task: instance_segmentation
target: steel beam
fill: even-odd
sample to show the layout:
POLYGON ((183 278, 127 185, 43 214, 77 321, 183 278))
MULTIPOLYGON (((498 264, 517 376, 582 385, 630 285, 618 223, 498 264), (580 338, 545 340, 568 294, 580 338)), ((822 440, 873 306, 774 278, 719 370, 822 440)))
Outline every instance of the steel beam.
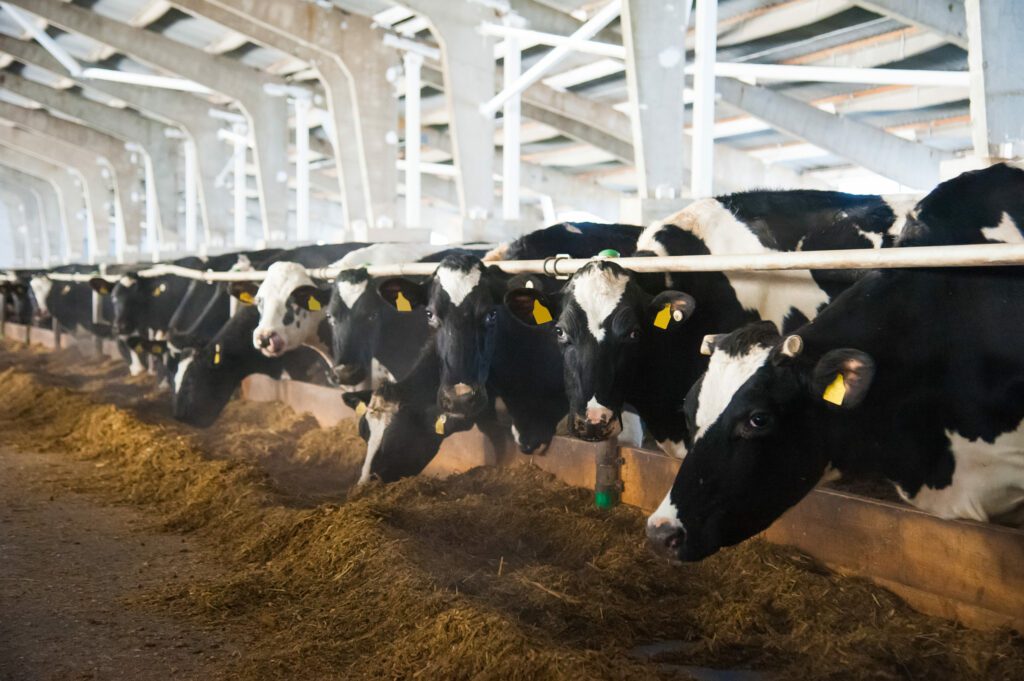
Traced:
POLYGON ((56 140, 50 139, 16 128, 0 126, 0 144, 68 169, 75 174, 83 189, 86 209, 86 219, 83 255, 90 263, 106 262, 110 260, 110 217, 107 207, 110 201, 110 187, 102 175, 95 154, 56 140))
MULTIPOLYGON (((231 202, 226 192, 216 186, 216 177, 231 156, 229 150, 216 139, 221 124, 208 116, 209 106, 198 99, 184 94, 106 82, 83 82, 79 83, 108 96, 121 100, 153 117, 181 127, 196 147, 199 179, 199 208, 203 219, 206 243, 210 243, 214 230, 226 238, 226 225, 230 224, 231 202)), ((0 35, 0 50, 25 63, 59 74, 61 70, 59 63, 43 49, 35 44, 0 35)))
POLYGON ((841 116, 834 115, 795 99, 768 89, 725 78, 718 80, 717 89, 724 101, 787 133, 809 142, 913 189, 928 190, 939 182, 939 163, 952 155, 919 143, 911 142, 870 125, 841 116))
POLYGON ((76 186, 71 175, 67 169, 11 148, 0 146, 0 164, 32 176, 49 183, 54 188, 59 204, 59 238, 50 243, 59 245, 59 252, 54 254, 56 258, 64 262, 70 262, 82 256, 85 228, 85 206, 84 197, 80 184, 76 186))
POLYGON ((658 198, 670 199, 682 195, 685 172, 682 150, 685 145, 683 96, 685 83, 685 53, 684 40, 689 20, 690 2, 681 2, 665 5, 638 0, 626 0, 623 4, 622 20, 623 40, 626 51, 626 69, 635 163, 638 179, 638 188, 641 199, 658 198))
POLYGON ((154 226, 162 241, 169 239, 177 240, 177 172, 177 144, 165 135, 166 126, 131 111, 107 106, 88 99, 52 88, 11 73, 0 73, 0 86, 22 96, 37 102, 51 110, 58 111, 81 121, 90 127, 128 142, 132 142, 142 147, 154 169, 153 177, 159 224, 154 226))
POLYGON ((24 227, 24 258, 27 265, 46 265, 47 246, 42 237, 45 232, 41 209, 40 199, 34 190, 22 183, 15 183, 10 176, 3 173, 4 168, 0 170, 0 194, 7 205, 16 205, 18 213, 24 222, 19 228, 24 227))
POLYGON ((857 0, 857 4, 876 13, 914 25, 936 33, 949 42, 966 49, 968 45, 968 39, 964 0, 857 0))
POLYGON ((1020 67, 1020 44, 1024 31, 1024 4, 1017 0, 966 0, 966 16, 970 44, 968 55, 971 77, 970 100, 971 104, 972 132, 975 154, 982 157, 1008 158, 1024 156, 1024 71, 1020 67))
POLYGON ((30 221, 30 205, 22 193, 10 188, 0 185, 0 201, 6 206, 10 230, 13 237, 13 247, 16 263, 20 262, 22 266, 29 267, 34 264, 35 252, 31 235, 32 229, 30 221), (22 247, 19 250, 17 242, 20 238, 22 247))
POLYGON ((61 221, 60 203, 55 187, 47 181, 24 172, 19 169, 2 166, 0 170, 0 182, 19 188, 27 197, 31 196, 29 214, 35 213, 39 229, 38 237, 40 260, 43 266, 55 265, 57 247, 60 241, 61 221))
POLYGON ((227 57, 206 54, 154 32, 141 31, 88 10, 57 0, 10 0, 11 4, 22 7, 68 31, 81 34, 108 45, 143 62, 201 84, 234 99, 247 117, 255 142, 254 153, 264 238, 269 238, 272 227, 283 229, 287 224, 288 197, 286 183, 277 179, 280 172, 288 172, 287 102, 283 99, 267 97, 262 87, 269 83, 284 85, 282 80, 246 66, 227 57))

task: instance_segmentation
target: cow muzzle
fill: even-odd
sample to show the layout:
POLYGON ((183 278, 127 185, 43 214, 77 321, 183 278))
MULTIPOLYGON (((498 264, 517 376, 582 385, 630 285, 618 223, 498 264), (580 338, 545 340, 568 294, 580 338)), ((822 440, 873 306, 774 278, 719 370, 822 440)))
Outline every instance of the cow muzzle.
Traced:
POLYGON ((254 333, 254 346, 264 355, 268 357, 275 357, 283 354, 286 345, 284 339, 276 332, 258 331, 254 333))
POLYGON ((584 414, 574 413, 572 420, 572 431, 577 438, 588 441, 602 441, 617 436, 621 431, 621 422, 612 410, 601 406, 589 406, 584 414))
POLYGON ((676 562, 681 560, 680 556, 686 543, 687 534, 685 528, 666 519, 660 519, 652 517, 648 520, 646 531, 648 547, 655 553, 676 562))
POLYGON ((487 395, 484 386, 473 386, 463 383, 459 383, 452 386, 443 386, 439 392, 439 406, 446 412, 465 417, 473 417, 485 408, 487 401, 487 395))

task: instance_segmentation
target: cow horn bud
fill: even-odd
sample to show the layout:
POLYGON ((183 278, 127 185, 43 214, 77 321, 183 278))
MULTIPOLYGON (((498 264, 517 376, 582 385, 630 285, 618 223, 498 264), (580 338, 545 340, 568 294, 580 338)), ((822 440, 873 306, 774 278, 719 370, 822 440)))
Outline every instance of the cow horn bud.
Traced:
POLYGON ((789 335, 783 342, 781 349, 781 354, 790 357, 795 357, 801 354, 803 347, 803 339, 798 335, 789 335))
POLYGON ((714 351, 716 344, 724 334, 710 334, 704 336, 701 344, 700 353, 705 356, 710 356, 714 351))

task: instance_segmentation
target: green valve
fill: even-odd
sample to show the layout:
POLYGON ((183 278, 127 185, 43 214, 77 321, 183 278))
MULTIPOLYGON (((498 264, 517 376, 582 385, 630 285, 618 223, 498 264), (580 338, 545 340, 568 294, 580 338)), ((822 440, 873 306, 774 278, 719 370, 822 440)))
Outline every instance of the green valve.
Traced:
POLYGON ((609 509, 613 508, 619 504, 619 494, 617 490, 601 490, 599 491, 595 491, 595 506, 600 509, 609 509))
POLYGON ((611 258, 618 258, 621 254, 617 250, 613 249, 605 249, 599 252, 598 257, 611 258))

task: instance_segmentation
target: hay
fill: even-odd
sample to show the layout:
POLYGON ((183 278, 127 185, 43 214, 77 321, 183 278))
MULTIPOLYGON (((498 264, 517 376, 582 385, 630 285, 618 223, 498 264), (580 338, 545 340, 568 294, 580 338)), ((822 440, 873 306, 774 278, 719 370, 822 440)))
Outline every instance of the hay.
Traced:
POLYGON ((360 489, 344 502, 303 507, 267 473, 265 463, 285 459, 341 471, 357 462, 361 445, 349 424, 321 432, 307 418, 271 405, 232 405, 216 428, 201 434, 100 402, 58 384, 43 360, 22 353, 0 357, 0 367, 26 363, 33 371, 10 367, 1 372, 0 439, 20 447, 53 449, 96 461, 95 475, 81 481, 82 487, 117 501, 147 506, 171 529, 195 532, 223 555, 224 578, 145 598, 144 607, 170 608, 213 623, 245 624, 253 647, 230 673, 236 679, 395 679, 679 678, 677 665, 759 669, 781 679, 1024 679, 1024 643, 1013 633, 972 631, 913 612, 893 595, 866 582, 834 575, 796 552, 754 540, 696 565, 672 566, 654 557, 642 545, 642 514, 631 508, 597 512, 588 493, 567 487, 534 469, 479 469, 444 480, 421 478, 360 489), (634 648, 657 641, 678 641, 671 651, 653 659, 631 655, 634 648), (239 441, 259 437, 252 447, 239 441))

